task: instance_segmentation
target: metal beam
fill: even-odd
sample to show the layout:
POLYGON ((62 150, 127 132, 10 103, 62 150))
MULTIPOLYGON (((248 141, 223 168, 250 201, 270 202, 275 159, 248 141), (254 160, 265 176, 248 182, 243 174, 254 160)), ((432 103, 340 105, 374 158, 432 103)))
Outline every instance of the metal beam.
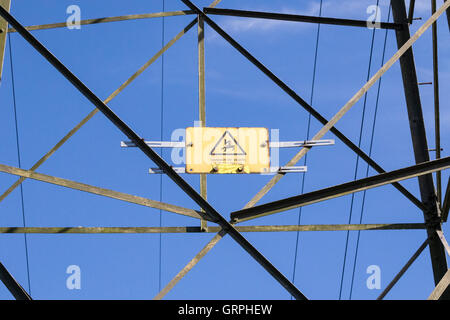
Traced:
POLYGON ((450 208, 450 176, 447 185, 446 192, 444 198, 442 209, 442 218, 443 222, 446 222, 449 214, 450 208))
MULTIPOLYGON (((332 124, 327 130, 329 130, 339 139, 345 144, 374 169, 380 174, 386 171, 380 166, 342 133, 334 127, 335 123, 330 122, 325 118, 289 87, 236 41, 207 16, 198 8, 189 1, 185 0, 182 0, 188 7, 195 11, 200 15, 203 15, 204 20, 231 45, 267 76, 286 93, 309 113, 324 125, 332 124)), ((403 187, 399 184, 395 183, 394 186, 396 188, 416 205, 420 208, 423 207, 421 202, 403 187)), ((362 95, 365 93, 361 91, 357 93, 362 95)), ((315 139, 319 139, 323 136, 312 138, 315 139)), ((357 102, 353 98, 350 102, 357 102)), ((372 84, 367 86, 368 89, 372 84)))
POLYGON ((430 295, 427 300, 449 300, 445 297, 446 293, 450 290, 450 269, 449 269, 442 278, 430 295))
MULTIPOLYGON (((430 160, 421 103, 413 51, 411 47, 400 59, 400 65, 409 120, 412 141, 415 158, 416 163, 422 163, 430 160)), ((444 249, 441 242, 435 236, 435 229, 440 230, 440 219, 438 211, 438 207, 432 174, 419 176, 419 184, 421 199, 426 208, 423 212, 425 221, 431 226, 427 230, 431 258, 435 283, 436 285, 447 271, 447 266, 444 249)), ((410 38, 410 32, 407 23, 406 9, 404 0, 391 1, 394 23, 405 23, 405 28, 396 31, 397 44, 400 49, 410 38)), ((450 4, 450 0, 446 0, 441 8, 445 10, 449 8, 450 4)), ((448 294, 450 299, 450 290, 446 295, 448 294)))
POLYGON ((444 158, 423 163, 393 171, 358 180, 296 196, 245 209, 231 213, 230 217, 233 222, 240 222, 303 206, 361 191, 389 184, 395 181, 399 181, 428 174, 440 170, 450 168, 450 157, 444 158))
MULTIPOLYGON (((229 9, 209 8, 203 8, 203 12, 206 14, 230 16, 265 19, 286 21, 297 22, 316 23, 332 25, 351 26, 368 28, 368 22, 364 20, 345 19, 326 17, 309 16, 292 14, 286 14, 269 12, 249 11, 229 9)), ((400 29, 403 27, 401 24, 382 22, 381 21, 380 26, 381 29, 400 29)))
POLYGON ((446 11, 447 19, 449 30, 450 32, 450 9, 449 7, 446 11))
POLYGON ((269 147, 272 148, 293 148, 304 147, 323 146, 334 145, 335 141, 332 139, 325 139, 323 140, 314 140, 292 141, 270 141, 269 143, 269 147))
POLYGON ((449 256, 450 256, 450 247, 442 231, 440 230, 436 230, 436 232, 446 251, 449 256))
POLYGON ((16 175, 44 182, 69 188, 106 197, 131 203, 175 213, 194 218, 200 219, 201 217, 197 211, 149 199, 111 190, 90 185, 69 180, 47 175, 34 172, 35 171, 26 170, 1 164, 0 165, 0 172, 16 175))
POLYGON ((222 216, 205 200, 180 176, 151 148, 124 122, 100 99, 47 49, 11 15, 4 9, 0 7, 0 15, 21 34, 22 37, 31 45, 70 82, 81 93, 93 104, 126 136, 137 145, 139 149, 161 169, 165 172, 170 179, 174 182, 195 202, 204 210, 204 218, 208 218, 217 223, 244 249, 291 294, 297 299, 308 299, 299 290, 254 247, 222 216))
MULTIPOLYGON (((103 23, 112 22, 117 22, 122 21, 143 19, 164 17, 175 16, 190 15, 194 13, 189 10, 186 11, 177 11, 165 12, 142 14, 137 14, 121 16, 90 19, 81 20, 79 25, 87 25, 103 23)), ((26 30, 31 31, 51 29, 60 28, 67 28, 67 22, 62 22, 60 23, 45 24, 39 25, 29 26, 25 27, 26 30)), ((17 31, 13 28, 8 29, 8 33, 13 33, 17 31)))
MULTIPOLYGON (((268 172, 265 172, 264 175, 283 173, 281 174, 290 173, 306 172, 308 167, 304 166, 284 166, 282 167, 269 167, 268 172)), ((186 172, 186 167, 171 167, 179 174, 183 174, 187 173, 190 174, 192 173, 186 172)), ((150 168, 149 171, 150 174, 164 174, 164 173, 161 169, 157 168, 150 168)), ((251 174, 261 174, 259 173, 248 173, 251 174)), ((210 173, 213 174, 221 174, 219 173, 210 173)), ((243 173, 241 174, 245 174, 247 173, 243 173)))
MULTIPOLYGON (((3 66, 5 53, 7 34, 7 29, 8 23, 4 20, 0 20, 0 83, 1 85, 3 66)), ((10 10, 10 8, 11 0, 0 0, 0 5, 8 11, 10 10)))
MULTIPOLYGON (((198 16, 198 28, 197 32, 198 48, 198 80, 199 118, 199 122, 201 127, 206 127, 206 121, 205 82, 205 31, 203 18, 200 16, 198 16)), ((203 198, 207 200, 207 174, 200 174, 200 193, 203 198)), ((207 223, 205 220, 201 220, 201 228, 205 231, 207 228, 207 223)))
MULTIPOLYGON (((432 41, 433 63, 433 78, 434 100, 435 131, 435 145, 436 159, 441 158, 440 127, 440 117, 439 94, 439 82, 438 59, 438 51, 437 28, 437 23, 435 22, 432 26, 432 41)), ((436 172, 436 182, 437 200, 440 206, 442 203, 442 179, 441 172, 436 172)), ((433 15, 436 11, 436 0, 431 0, 431 12, 433 15)))
POLYGON ((1 262, 0 264, 0 279, 11 293, 13 295, 16 300, 33 300, 30 296, 8 271, 1 262))
POLYGON ((411 24, 413 23, 414 15, 415 4, 415 0, 410 0, 408 15, 408 23, 411 24))
POLYGON ((400 279, 403 275, 420 255, 426 247, 428 244, 428 240, 427 238, 419 248, 407 262, 405 265, 394 278, 383 291, 378 297, 377 300, 382 300, 400 279))
MULTIPOLYGON (((304 147, 323 146, 334 145, 336 140, 330 139, 325 139, 323 140, 312 140, 290 141, 269 141, 269 148, 293 148, 304 147)), ((145 143, 149 146, 153 148, 185 148, 185 141, 149 141, 145 140, 145 143)), ((134 143, 130 141, 121 141, 120 146, 125 148, 132 147, 137 147, 134 143)))
MULTIPOLYGON (((185 142, 183 141, 147 141, 146 139, 145 143, 149 146, 153 148, 184 148, 185 146, 185 142)), ((124 148, 132 147, 136 147, 136 146, 133 142, 129 141, 121 141, 121 142, 120 146, 124 148)))
POLYGON ((208 242, 208 244, 204 247, 202 249, 178 274, 174 277, 171 280, 152 300, 161 300, 166 294, 172 290, 175 285, 193 268, 210 250, 226 235, 226 231, 222 230, 214 236, 212 240, 208 242))
MULTIPOLYGON (((136 234, 159 233, 217 233, 221 231, 221 227, 211 226, 205 231, 200 227, 192 226, 186 227, 0 227, 0 234, 136 234)), ((394 230, 421 230, 426 228, 425 224, 421 223, 406 223, 398 224, 356 224, 334 225, 277 225, 271 226, 267 225, 259 226, 237 226, 236 229, 240 232, 306 232, 329 231, 371 231, 394 230)))

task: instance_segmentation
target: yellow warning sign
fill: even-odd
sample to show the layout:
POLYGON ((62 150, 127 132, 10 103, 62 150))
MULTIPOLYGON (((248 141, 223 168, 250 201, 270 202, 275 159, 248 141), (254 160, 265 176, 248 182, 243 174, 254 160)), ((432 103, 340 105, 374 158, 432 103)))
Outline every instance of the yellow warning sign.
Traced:
POLYGON ((268 130, 265 128, 244 128, 228 127, 224 128, 214 127, 190 127, 186 129, 186 173, 261 173, 268 172, 270 167, 270 155, 268 130))

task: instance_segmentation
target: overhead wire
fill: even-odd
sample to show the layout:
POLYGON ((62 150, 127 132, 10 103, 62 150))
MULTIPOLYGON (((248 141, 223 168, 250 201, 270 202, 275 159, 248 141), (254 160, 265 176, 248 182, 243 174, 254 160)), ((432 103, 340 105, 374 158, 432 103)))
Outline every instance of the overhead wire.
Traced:
MULTIPOLYGON (((310 105, 312 105, 313 101, 315 85, 316 74, 317 64, 318 52, 320 33, 320 22, 317 27, 314 58, 313 71, 311 90, 310 99, 310 105)), ((296 242, 294 254, 293 274, 292 278, 292 282, 295 283, 296 270, 297 266, 298 251, 299 245, 299 236, 301 232, 297 231, 296 236, 296 242)), ((309 140, 311 123, 311 117, 312 119, 311 113, 309 113, 306 134, 306 139, 309 140)), ((301 194, 305 193, 304 192, 305 180, 306 173, 303 173, 301 183, 301 194)), ((302 213, 302 207, 299 208, 297 225, 300 225, 301 221, 302 213)), ((322 14, 323 0, 320 0, 319 11, 319 18, 322 14)), ((307 160, 308 154, 306 154, 304 158, 304 166, 308 165, 307 164, 307 160)), ((291 301, 293 298, 291 295, 291 301)))
MULTIPOLYGON (((16 144, 18 167, 22 169, 21 160, 21 153, 19 135, 18 121, 17 110, 16 91, 15 84, 13 51, 12 50, 11 36, 8 37, 8 42, 10 61, 11 78, 12 90, 13 106, 15 129, 16 144)), ((28 286, 28 292, 30 296, 31 294, 30 266, 29 262, 28 241, 27 234, 24 234, 24 243, 26 263, 27 280, 28 286)), ((22 216, 22 221, 23 227, 26 227, 26 217, 25 210, 24 195, 23 186, 21 183, 20 188, 20 196, 22 216)))
MULTIPOLYGON (((378 84, 374 115, 372 124, 371 137, 369 149, 369 157, 373 156, 372 155, 374 138, 375 134, 376 121, 379 107, 379 100, 381 89, 381 82, 382 78, 380 78, 378 84)), ((353 291, 356 266, 359 248, 360 238, 360 231, 357 232, 357 237, 355 253, 353 264, 352 276, 351 280, 350 293, 350 299, 351 301, 353 291)), ((363 217, 365 205, 366 195, 367 190, 364 190, 363 194, 362 203, 359 220, 359 224, 362 224, 363 217)), ((381 66, 385 65, 384 64, 388 35, 388 30, 386 29, 385 33, 383 49, 382 57, 381 62, 381 66)), ((366 170, 365 177, 368 177, 370 167, 367 165, 366 170)), ((389 6, 388 16, 387 21, 389 22, 391 10, 391 7, 389 6)))
MULTIPOLYGON (((340 283, 339 292, 339 301, 342 298, 343 286, 345 274, 347 259, 349 243, 350 231, 346 231, 346 237, 344 253, 344 258, 342 266, 340 283)), ((364 97, 360 128, 359 135, 358 144, 358 148, 361 148, 364 126, 365 119, 367 107, 367 101, 368 93, 365 93, 364 97)), ((374 48, 375 36, 377 28, 374 26, 372 33, 368 66, 366 81, 369 81, 370 77, 374 48)), ((351 197, 350 210, 348 220, 348 224, 351 224, 353 213, 355 198, 355 193, 352 193, 351 197)), ((357 178, 359 166, 359 161, 360 157, 357 154, 354 175, 354 180, 358 179, 357 178)), ((377 21, 379 10, 379 0, 377 0, 376 6, 375 21, 377 21)))

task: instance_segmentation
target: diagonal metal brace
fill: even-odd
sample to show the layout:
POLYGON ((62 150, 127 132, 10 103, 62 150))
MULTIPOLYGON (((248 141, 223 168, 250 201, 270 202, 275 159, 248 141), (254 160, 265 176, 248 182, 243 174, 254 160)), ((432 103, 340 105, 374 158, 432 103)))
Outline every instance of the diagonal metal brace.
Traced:
POLYGON ((31 296, 25 291, 22 287, 13 277, 4 266, 1 262, 0 264, 0 279, 8 289, 17 301, 18 300, 32 300, 31 296))

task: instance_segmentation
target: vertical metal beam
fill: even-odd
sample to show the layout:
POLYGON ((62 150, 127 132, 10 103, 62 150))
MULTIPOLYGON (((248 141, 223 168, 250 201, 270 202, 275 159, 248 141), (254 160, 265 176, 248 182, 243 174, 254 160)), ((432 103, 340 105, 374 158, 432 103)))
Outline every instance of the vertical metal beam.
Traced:
POLYGON ((442 221, 445 222, 447 221, 448 216, 450 208, 450 176, 447 185, 446 192, 444 198, 442 209, 442 221))
MULTIPOLYGON (((203 18, 199 14, 198 19, 198 70, 199 110, 199 125, 203 128, 206 124, 206 118, 205 95, 205 62, 204 39, 204 22, 203 18)), ((200 174, 200 193, 203 198, 207 201, 207 178, 206 174, 200 174)), ((207 226, 207 222, 204 218, 201 221, 201 229, 206 230, 207 226)))
POLYGON ((198 18, 198 74, 199 96, 199 116, 200 126, 205 126, 206 122, 205 104, 205 58, 204 35, 204 21, 203 17, 199 15, 198 18))
POLYGON ((13 277, 4 266, 1 262, 0 264, 0 279, 11 293, 17 301, 18 300, 32 300, 32 299, 29 295, 22 287, 13 277))
POLYGON ((410 2, 408 16, 408 23, 411 24, 412 24, 414 17, 415 0, 411 0, 410 2))
MULTIPOLYGON (((434 22, 432 26, 432 35, 433 69, 433 75, 434 97, 435 128, 435 139, 436 159, 439 159, 441 156, 440 131, 440 118, 439 95, 439 86, 438 63, 438 55, 437 32, 437 22, 434 22)), ((439 170, 436 174, 436 181, 437 199, 440 204, 442 204, 442 185, 441 178, 442 176, 439 170)), ((433 15, 436 11, 436 0, 431 0, 431 9, 433 15)))
MULTIPOLYGON (((400 63, 409 120, 412 140, 416 164, 429 161, 429 154, 420 98, 416 71, 412 47, 400 58, 400 63)), ((418 178, 419 180, 421 199, 425 206, 424 215, 425 221, 428 226, 427 230, 429 241, 430 252, 435 284, 438 284, 441 279, 447 271, 447 266, 444 248, 436 234, 435 230, 441 230, 440 220, 432 175, 428 174, 418 178)), ((401 30, 396 30, 397 44, 399 48, 410 39, 410 34, 407 23, 406 9, 404 0, 391 0, 394 22, 398 23, 402 23, 406 26, 401 30)), ((450 294, 450 291, 445 294, 450 294)))
MULTIPOLYGON (((3 65, 5 52, 7 35, 7 30, 8 24, 5 20, 1 19, 0 20, 0 84, 1 84, 3 65)), ((9 13, 10 9, 11 0, 0 0, 0 6, 4 7, 9 13)))

